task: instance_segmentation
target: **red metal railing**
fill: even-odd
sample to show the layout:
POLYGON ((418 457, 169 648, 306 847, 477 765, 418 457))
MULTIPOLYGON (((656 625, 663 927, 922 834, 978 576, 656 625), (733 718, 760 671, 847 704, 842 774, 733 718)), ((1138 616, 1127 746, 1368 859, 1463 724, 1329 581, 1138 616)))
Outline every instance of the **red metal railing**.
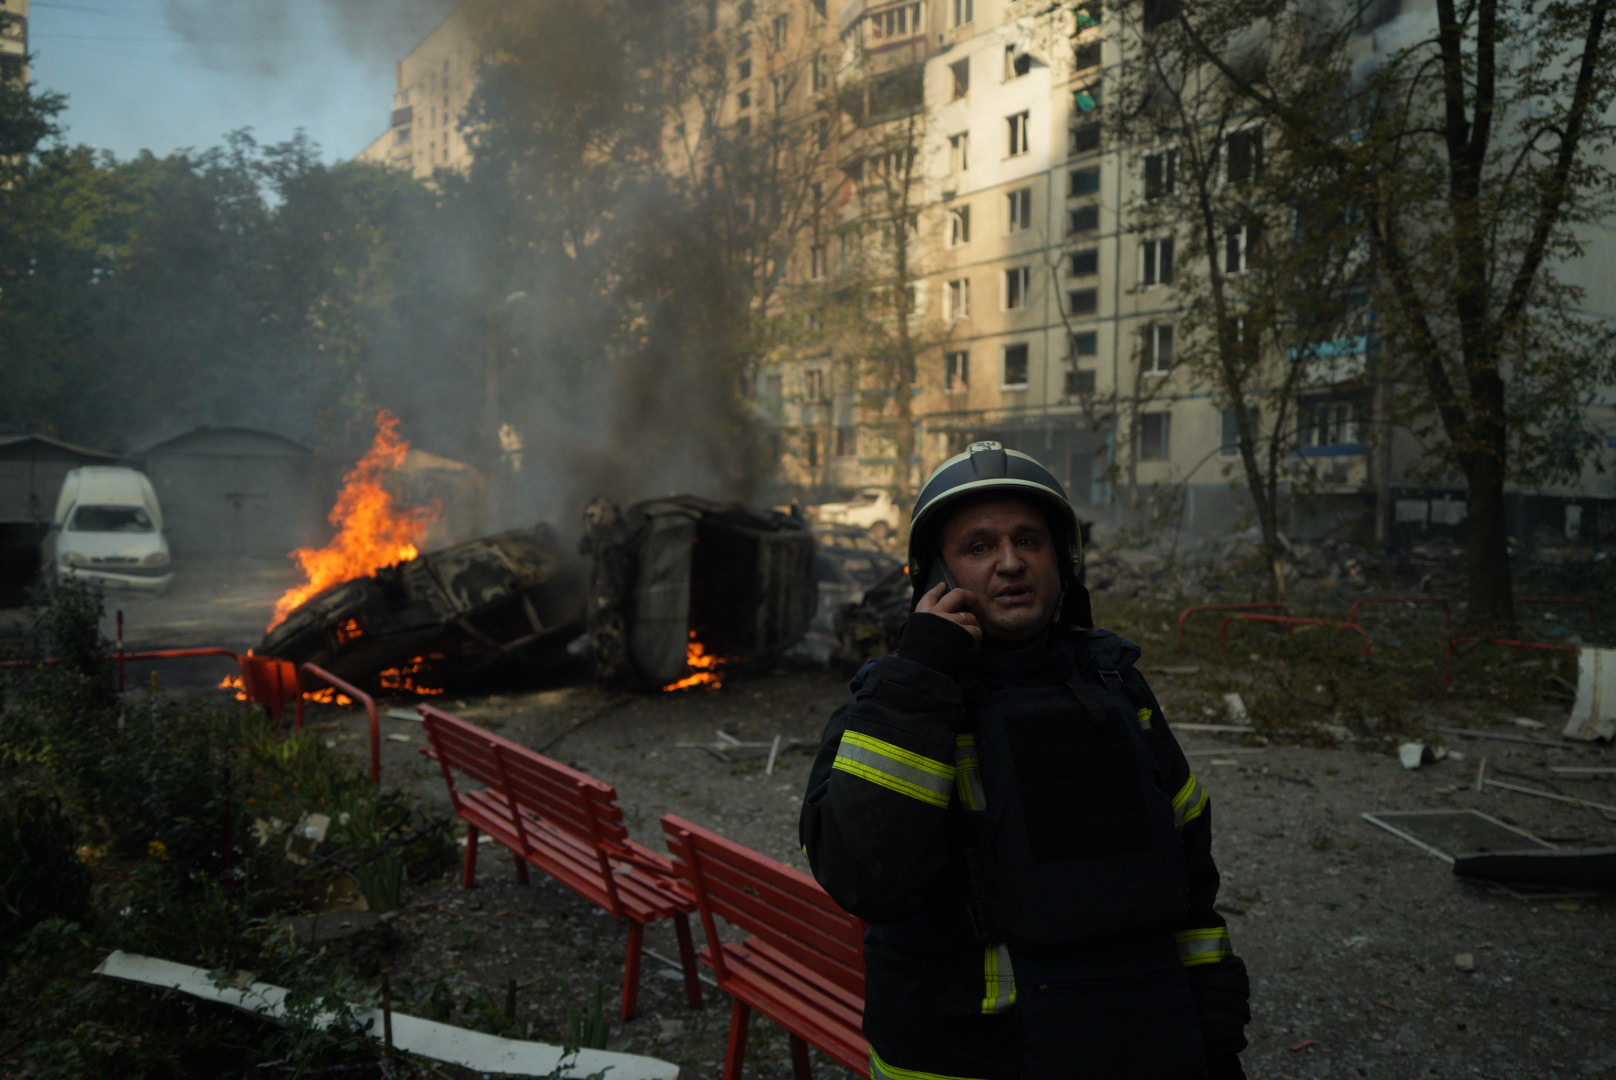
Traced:
MULTIPOLYGON (((374 698, 369 694, 343 679, 312 663, 304 663, 298 670, 302 674, 314 677, 347 694, 353 699, 362 703, 368 715, 370 734, 370 769, 373 782, 380 786, 381 774, 379 714, 374 698)), ((304 698, 300 695, 297 701, 296 725, 301 729, 304 713, 304 698)))
POLYGON ((1349 610, 1348 623, 1358 624, 1358 615, 1361 608, 1371 605, 1436 605, 1442 608, 1445 618, 1447 630, 1451 632, 1453 624, 1452 609, 1448 600, 1438 597, 1412 597, 1378 596, 1376 597, 1363 597, 1356 599, 1349 610))
POLYGON ((1253 602, 1251 603, 1207 605, 1197 605, 1186 608, 1180 614, 1177 621, 1177 645, 1181 652, 1185 644, 1185 630, 1188 618, 1194 613, 1210 611, 1255 611, 1276 609, 1288 616, 1291 612, 1286 604, 1277 602, 1253 602))
POLYGON ((1335 622, 1316 619, 1245 613, 1235 613, 1226 617, 1220 627, 1220 652, 1227 652, 1227 631, 1230 623, 1235 620, 1281 624, 1287 626, 1287 633, 1293 633, 1295 626, 1301 625, 1348 630, 1360 636, 1364 641, 1365 660, 1372 660, 1372 640, 1364 628, 1354 623, 1346 622, 1335 622))

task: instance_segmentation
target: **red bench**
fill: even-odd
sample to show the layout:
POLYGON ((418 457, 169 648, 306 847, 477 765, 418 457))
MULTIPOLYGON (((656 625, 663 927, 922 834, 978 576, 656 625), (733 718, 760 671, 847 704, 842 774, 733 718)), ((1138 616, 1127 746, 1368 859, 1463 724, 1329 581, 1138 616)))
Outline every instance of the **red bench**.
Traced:
POLYGON ((636 1013, 646 924, 665 918, 673 920, 679 944, 687 995, 694 1008, 703 1005, 688 915, 696 904, 668 858, 629 839, 613 787, 432 706, 419 706, 431 746, 425 752, 439 762, 456 813, 469 827, 462 885, 474 888, 479 834, 484 832, 515 853, 518 881, 528 883, 528 863, 542 870, 618 918, 630 920, 621 1015, 628 1020, 636 1013), (475 789, 457 782, 457 773, 482 787, 475 789))
POLYGON ((720 989, 733 997, 733 1007, 724 1079, 740 1080, 751 1010, 755 1009, 788 1030, 796 1080, 809 1080, 808 1046, 814 1046, 861 1077, 869 1077, 870 1051, 861 1029, 864 995, 863 922, 841 910, 811 877, 671 814, 661 820, 677 865, 694 891, 707 942, 700 957, 714 969, 720 989), (720 919, 751 937, 725 942, 719 935, 717 923, 720 919))

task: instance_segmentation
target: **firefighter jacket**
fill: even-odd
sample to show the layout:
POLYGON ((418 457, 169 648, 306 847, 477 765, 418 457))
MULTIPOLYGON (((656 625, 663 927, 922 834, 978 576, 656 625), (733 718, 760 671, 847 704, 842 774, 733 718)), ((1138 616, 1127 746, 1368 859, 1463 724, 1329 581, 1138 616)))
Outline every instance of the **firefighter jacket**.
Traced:
POLYGON ((1212 909, 1220 879, 1210 853, 1210 798, 1184 758, 1135 662, 1139 647, 1107 631, 1076 631, 1042 653, 975 651, 966 631, 934 615, 916 614, 905 625, 898 652, 868 664, 853 682, 853 698, 832 717, 812 769, 801 818, 801 836, 816 877, 839 904, 868 922, 865 1032, 872 1044, 872 1077, 908 1080, 994 1080, 1092 1077, 1114 1080, 1215 1080, 1239 1075, 1248 990, 1244 966, 1232 953, 1224 920, 1212 909))

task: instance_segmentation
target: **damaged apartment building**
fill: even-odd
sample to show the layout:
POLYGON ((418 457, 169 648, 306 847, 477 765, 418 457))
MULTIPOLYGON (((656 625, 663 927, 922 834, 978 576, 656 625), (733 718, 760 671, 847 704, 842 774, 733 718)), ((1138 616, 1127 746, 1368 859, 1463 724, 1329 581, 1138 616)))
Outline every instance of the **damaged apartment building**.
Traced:
MULTIPOLYGON (((810 506, 874 486, 910 494, 929 470, 972 440, 994 438, 1047 461, 1088 520, 1128 522, 1166 501, 1188 532, 1218 534, 1249 519, 1231 409, 1178 361, 1184 351, 1182 237, 1150 207, 1183 181, 1177 149, 1163 141, 1120 142, 1108 127, 1107 103, 1153 21, 1172 16, 1168 0, 1129 0, 1129 5, 1018 0, 715 0, 705 5, 731 53, 719 116, 736 139, 790 130, 812 183, 776 306, 793 328, 746 387, 776 452, 779 492, 810 506)), ((1307 377, 1288 384, 1282 530, 1303 535, 1374 517, 1418 530, 1463 524, 1463 481, 1424 476, 1421 440, 1389 414, 1375 384, 1375 313, 1367 306, 1305 359, 1307 377)), ((455 121, 476 79, 473 34, 452 15, 400 64, 391 131, 364 153, 423 175, 466 159, 455 121)), ((1573 540, 1616 522, 1616 436, 1610 436, 1578 478, 1553 487, 1510 486, 1512 533, 1550 528, 1573 540)), ((1223 139, 1220 184, 1263 170, 1274 148, 1259 124, 1232 124, 1223 139)), ((1597 273, 1614 241, 1593 230, 1583 259, 1561 275, 1586 291, 1584 309, 1616 314, 1616 281, 1597 273)), ((1431 0, 1364 5, 1359 46, 1369 50, 1395 19, 1429 16, 1431 0)), ((1218 239, 1222 272, 1238 276, 1262 256, 1260 231, 1232 224, 1218 239)), ((668 131, 669 169, 697 169, 700 161, 678 157, 679 131, 668 131)), ((1591 393, 1588 407, 1609 422, 1609 390, 1591 393)))

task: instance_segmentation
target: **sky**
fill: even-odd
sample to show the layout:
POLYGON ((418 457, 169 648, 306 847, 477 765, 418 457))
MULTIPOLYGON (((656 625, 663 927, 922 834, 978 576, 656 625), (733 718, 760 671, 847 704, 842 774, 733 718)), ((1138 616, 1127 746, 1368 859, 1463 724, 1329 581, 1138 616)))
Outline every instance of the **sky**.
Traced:
POLYGON ((397 61, 436 24, 452 0, 31 0, 29 26, 34 88, 67 94, 65 140, 99 147, 127 160, 146 148, 160 156, 185 147, 201 149, 222 144, 228 132, 249 126, 261 144, 289 140, 299 128, 320 145, 324 161, 351 159, 387 129, 397 61))

